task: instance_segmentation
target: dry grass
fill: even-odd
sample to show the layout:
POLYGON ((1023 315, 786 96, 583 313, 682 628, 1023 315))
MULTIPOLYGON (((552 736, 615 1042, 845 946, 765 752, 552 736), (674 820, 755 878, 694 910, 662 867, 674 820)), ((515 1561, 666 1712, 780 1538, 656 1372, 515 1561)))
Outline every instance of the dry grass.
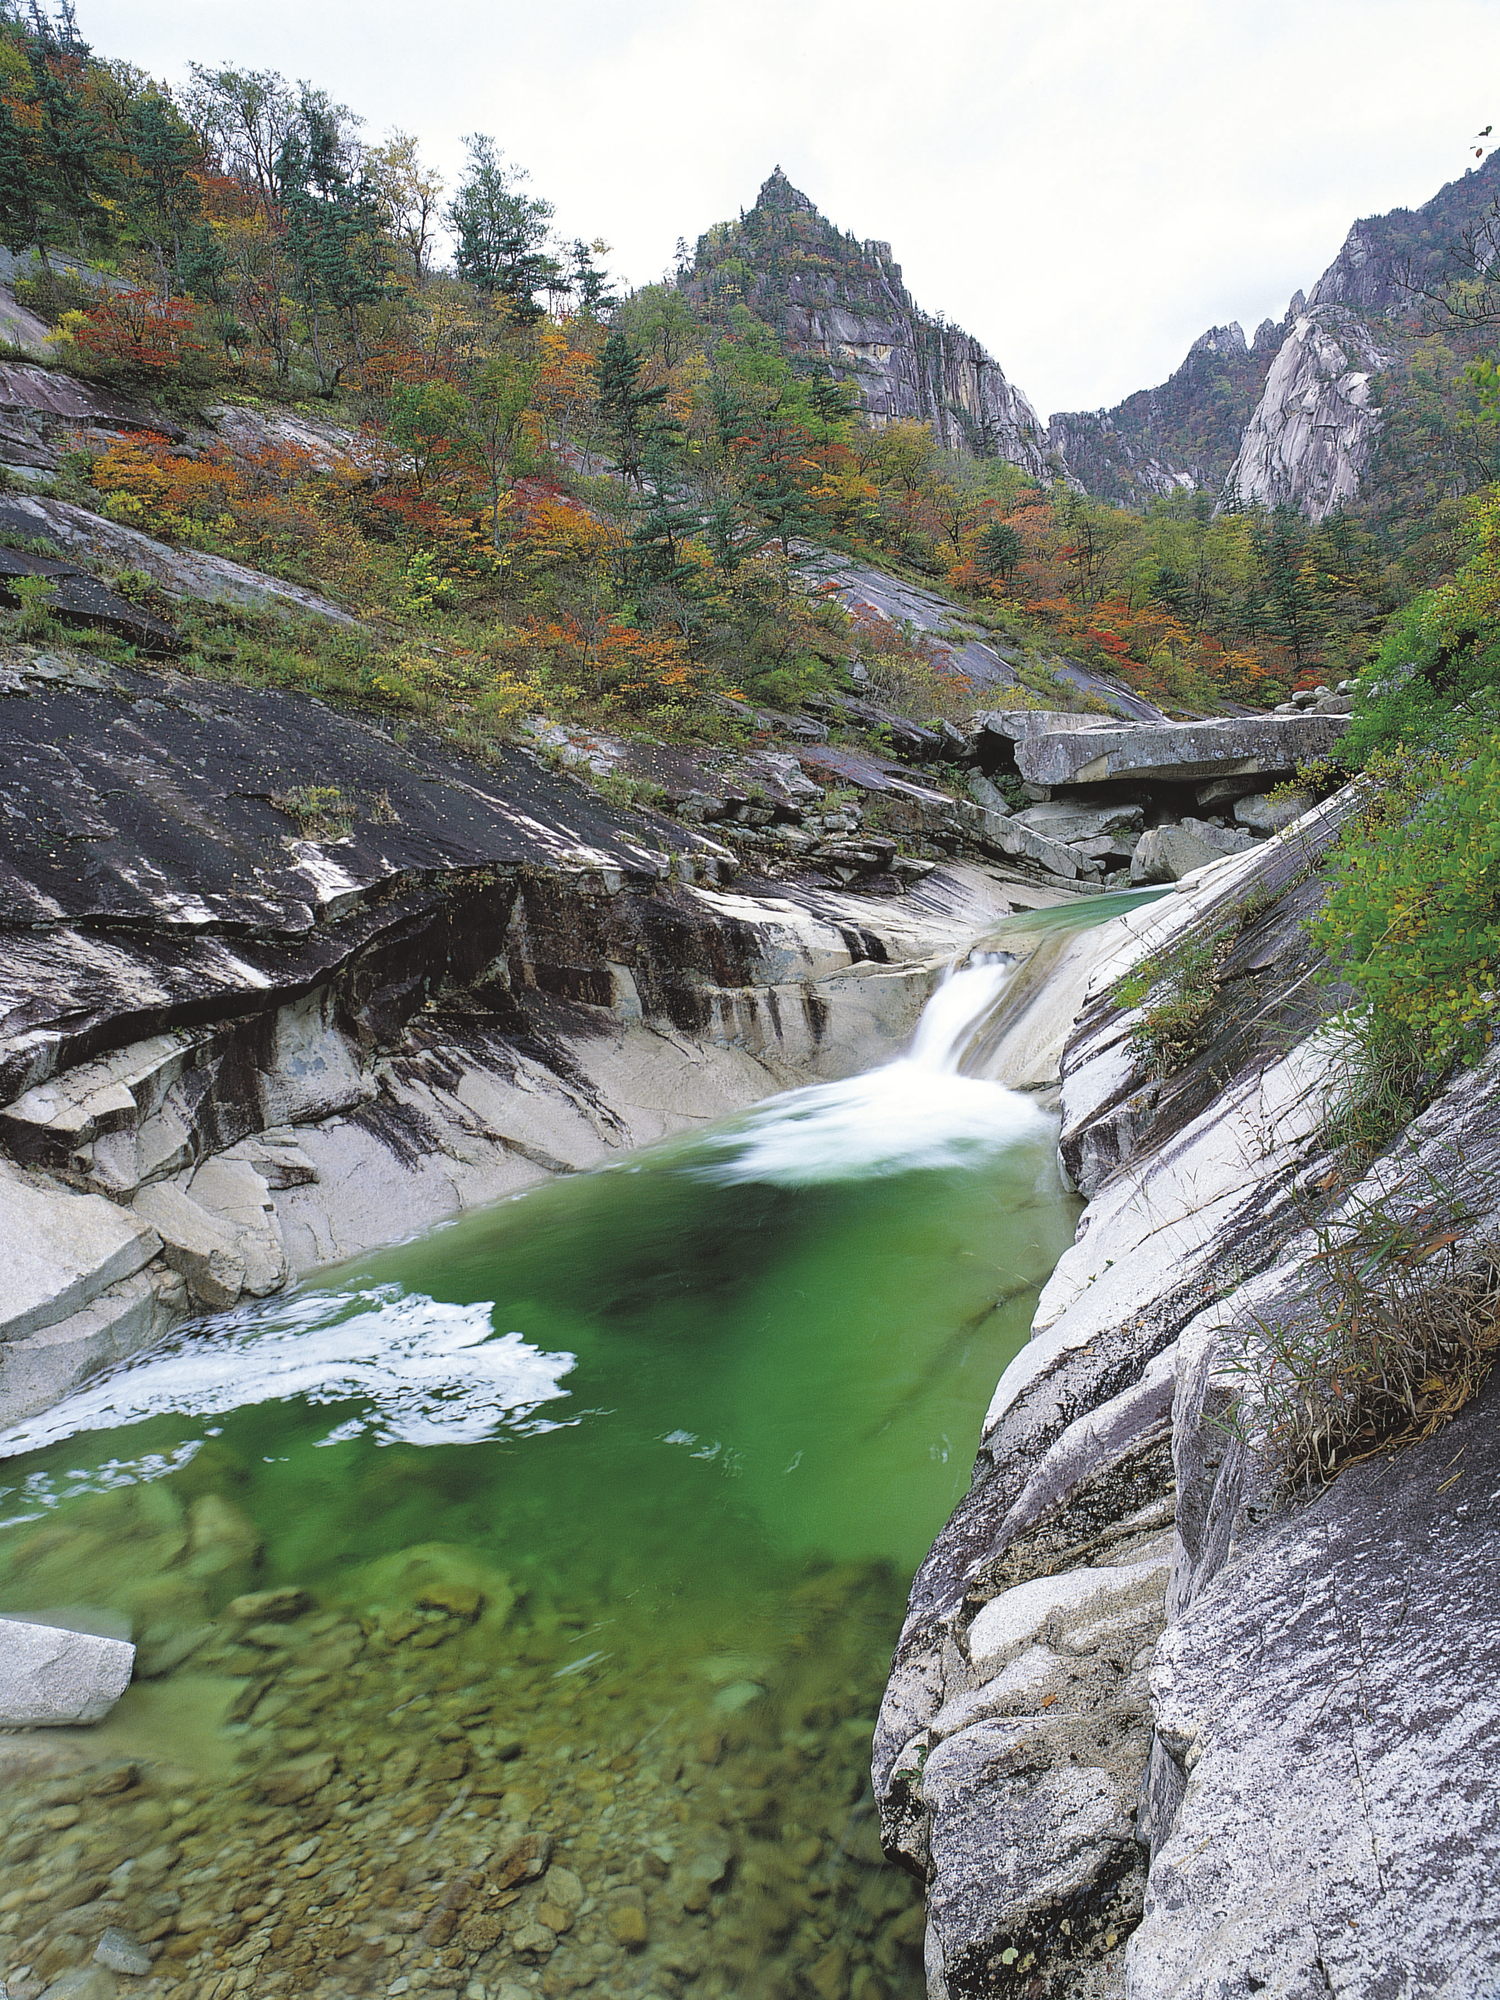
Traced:
POLYGON ((1373 1202, 1321 1229, 1298 1310, 1274 1321, 1256 1319, 1244 1328, 1242 1352, 1231 1366, 1242 1382, 1232 1426, 1271 1460, 1288 1489, 1301 1490, 1324 1483, 1345 1465, 1428 1438, 1475 1396, 1500 1354, 1500 1243, 1475 1243, 1455 1205, 1440 1197, 1399 1215, 1393 1201, 1373 1202))

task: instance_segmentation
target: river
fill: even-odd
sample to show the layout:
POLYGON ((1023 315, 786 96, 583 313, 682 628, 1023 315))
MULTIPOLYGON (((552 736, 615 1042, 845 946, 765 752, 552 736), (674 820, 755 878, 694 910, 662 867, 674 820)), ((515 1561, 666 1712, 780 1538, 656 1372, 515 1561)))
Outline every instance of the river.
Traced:
MULTIPOLYGON (((1010 977, 1004 929, 935 993, 907 1056, 861 1078, 794 1091, 726 1124, 505 1202, 252 1309, 195 1323, 163 1347, 0 1438, 0 1610, 133 1632, 138 1678, 105 1724, 55 1733, 41 1762, 14 1767, 0 1809, 0 1973, 20 2000, 85 1960, 106 1924, 155 1962, 146 1991, 210 2000, 235 1992, 330 1995, 452 1991, 480 2000, 567 1994, 888 2000, 922 1993, 920 1888, 882 1861, 866 1769, 870 1734, 911 1572, 967 1485, 979 1419, 1077 1217, 1054 1164, 1055 1120, 1031 1098, 966 1072, 1010 977)), ((1135 899, 1095 898, 1051 923, 1096 923, 1135 899)))

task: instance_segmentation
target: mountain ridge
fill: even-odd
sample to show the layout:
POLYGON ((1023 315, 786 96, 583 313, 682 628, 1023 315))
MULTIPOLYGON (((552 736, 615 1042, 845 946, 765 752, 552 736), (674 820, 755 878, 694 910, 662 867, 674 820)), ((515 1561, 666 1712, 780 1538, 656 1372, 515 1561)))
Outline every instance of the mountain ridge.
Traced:
POLYGON ((1378 455, 1384 396, 1378 379, 1411 351, 1418 329, 1368 325, 1403 315, 1450 270, 1453 245, 1500 197, 1500 169, 1493 154, 1418 206, 1355 219, 1335 256, 1308 293, 1296 290, 1279 322, 1265 317, 1249 338, 1237 320, 1205 329, 1167 380, 1104 409, 1057 411, 1044 423, 1029 397, 976 337, 914 301, 888 241, 842 231, 776 166, 748 211, 703 233, 680 283, 709 314, 737 298, 773 326, 791 356, 850 384, 870 422, 924 421, 945 450, 1009 461, 1039 480, 1051 474, 1091 497, 1140 510, 1174 491, 1207 492, 1217 504, 1290 504, 1317 520, 1358 498, 1378 455))

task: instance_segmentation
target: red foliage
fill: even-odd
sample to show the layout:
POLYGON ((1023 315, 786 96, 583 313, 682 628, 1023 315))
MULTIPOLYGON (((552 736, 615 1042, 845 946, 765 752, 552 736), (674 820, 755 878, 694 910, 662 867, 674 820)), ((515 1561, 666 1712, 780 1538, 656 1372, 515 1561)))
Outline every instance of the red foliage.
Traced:
POLYGON ((189 356, 208 352, 205 342, 198 338, 195 308, 189 300, 164 300, 152 289, 136 289, 107 293, 71 328, 75 343, 96 359, 161 373, 180 368, 189 356))

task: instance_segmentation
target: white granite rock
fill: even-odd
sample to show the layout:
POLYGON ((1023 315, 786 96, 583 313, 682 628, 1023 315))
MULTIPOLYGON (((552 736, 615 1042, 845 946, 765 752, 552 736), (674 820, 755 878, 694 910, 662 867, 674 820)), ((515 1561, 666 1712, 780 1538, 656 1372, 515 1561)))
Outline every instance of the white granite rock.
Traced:
POLYGON ((65 1726, 99 1721, 114 1706, 130 1681, 135 1655, 134 1645, 119 1639, 0 1615, 0 1723, 8 1727, 65 1726))

